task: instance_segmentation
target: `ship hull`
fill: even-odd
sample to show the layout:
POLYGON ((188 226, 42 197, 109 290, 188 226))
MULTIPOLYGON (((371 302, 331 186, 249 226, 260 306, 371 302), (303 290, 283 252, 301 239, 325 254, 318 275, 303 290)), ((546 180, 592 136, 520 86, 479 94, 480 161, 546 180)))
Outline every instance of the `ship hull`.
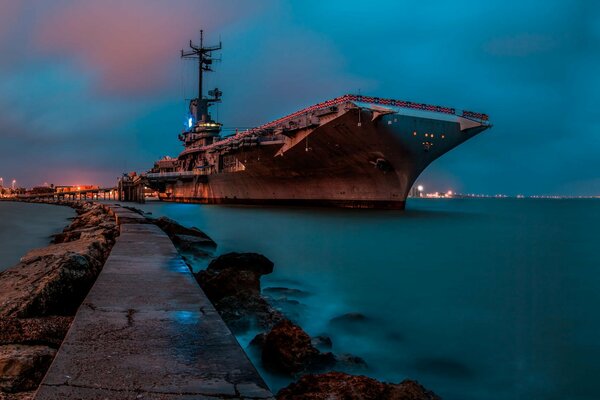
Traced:
POLYGON ((357 208, 403 209, 410 189, 421 172, 435 159, 488 127, 480 124, 467 127, 459 118, 443 119, 397 113, 381 114, 373 110, 358 107, 342 111, 317 126, 301 129, 271 142, 265 141, 254 147, 241 147, 222 156, 220 172, 168 180, 164 179, 149 180, 149 185, 161 193, 161 199, 167 201, 215 204, 326 206, 357 208))
POLYGON ((364 200, 340 200, 318 199, 276 199, 226 198, 176 197, 170 197, 168 198, 161 198, 161 201, 170 202, 217 205, 235 205, 258 206, 277 206, 300 207, 325 207, 344 208, 367 209, 378 209, 405 210, 405 201, 364 200))

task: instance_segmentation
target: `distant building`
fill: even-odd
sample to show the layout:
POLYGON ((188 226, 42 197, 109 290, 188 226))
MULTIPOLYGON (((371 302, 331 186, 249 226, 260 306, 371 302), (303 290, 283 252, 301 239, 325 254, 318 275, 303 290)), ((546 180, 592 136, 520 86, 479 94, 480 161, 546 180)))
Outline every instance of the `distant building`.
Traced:
POLYGON ((38 186, 28 190, 27 191, 26 193, 31 194, 37 194, 54 193, 55 191, 54 187, 44 186, 38 186))
POLYGON ((96 190, 100 187, 96 185, 78 185, 76 186, 56 186, 56 193, 64 193, 80 191, 92 190, 96 190))

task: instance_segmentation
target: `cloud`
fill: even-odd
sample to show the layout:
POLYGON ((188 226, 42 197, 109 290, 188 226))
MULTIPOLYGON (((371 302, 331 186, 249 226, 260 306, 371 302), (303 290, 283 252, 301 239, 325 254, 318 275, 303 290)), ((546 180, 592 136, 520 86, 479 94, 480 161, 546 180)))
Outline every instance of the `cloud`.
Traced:
POLYGON ((196 64, 179 61, 178 51, 204 27, 211 45, 223 35, 223 62, 216 65, 216 73, 207 75, 205 88, 217 86, 225 93, 223 102, 212 113, 229 128, 257 125, 320 100, 361 89, 362 93, 451 106, 489 113, 495 128, 457 148, 433 164, 424 175, 428 189, 437 181, 445 191, 449 182, 468 191, 493 192, 551 192, 567 188, 585 191, 585 184, 569 185, 569 181, 596 182, 600 144, 596 107, 600 98, 599 56, 600 20, 596 2, 547 0, 541 8, 538 1, 524 0, 511 5, 499 0, 476 4, 465 0, 428 2, 404 6, 395 0, 382 0, 373 7, 360 7, 358 2, 306 0, 301 1, 101 0, 28 0, 0 2, 0 172, 17 171, 33 184, 50 171, 63 178, 84 166, 110 182, 120 171, 148 169, 157 156, 178 154, 182 145, 176 140, 187 105, 183 99, 195 96, 196 64))
POLYGON ((0 44, 6 39, 10 32, 18 22, 18 18, 17 17, 20 13, 22 8, 22 4, 17 1, 0 1, 0 44))
POLYGON ((243 11, 255 8, 242 5, 236 9, 231 1, 214 3, 208 8, 206 2, 184 1, 173 2, 150 0, 108 0, 98 1, 85 0, 70 3, 56 8, 41 20, 34 39, 39 50, 49 55, 60 55, 75 59, 82 67, 98 74, 97 89, 104 93, 119 95, 141 95, 167 88, 173 84, 178 56, 174 43, 184 46, 191 37, 197 37, 199 27, 214 32, 217 26, 229 23, 232 19, 243 17, 243 11))

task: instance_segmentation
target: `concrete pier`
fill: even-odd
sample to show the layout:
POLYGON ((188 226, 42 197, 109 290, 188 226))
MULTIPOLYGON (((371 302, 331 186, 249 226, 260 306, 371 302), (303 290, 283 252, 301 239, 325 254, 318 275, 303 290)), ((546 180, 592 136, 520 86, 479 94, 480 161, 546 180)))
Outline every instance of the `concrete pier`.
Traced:
POLYGON ((73 323, 55 359, 35 396, 38 400, 61 399, 263 399, 273 398, 266 385, 230 331, 200 288, 168 237, 157 226, 150 224, 140 215, 118 206, 110 206, 119 223, 121 232, 101 273, 76 315, 73 323))

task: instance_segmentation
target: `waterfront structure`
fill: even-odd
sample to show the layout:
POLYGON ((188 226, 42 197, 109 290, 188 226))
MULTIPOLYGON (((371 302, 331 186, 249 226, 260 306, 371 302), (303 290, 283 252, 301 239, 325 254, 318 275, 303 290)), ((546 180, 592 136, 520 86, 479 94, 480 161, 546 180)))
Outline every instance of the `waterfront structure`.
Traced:
POLYGON ((55 191, 58 193, 65 193, 83 191, 98 190, 100 186, 96 185, 61 185, 55 187, 55 191))
POLYGON ((316 104, 279 119, 226 138, 220 138, 222 124, 212 119, 208 107, 221 101, 222 92, 216 88, 203 97, 203 72, 212 71, 213 53, 222 46, 205 47, 201 36, 200 46, 190 43, 191 51, 181 53, 183 58, 196 57, 199 63, 198 97, 190 101, 188 128, 178 136, 185 148, 177 158, 166 157, 156 162, 152 170, 145 174, 147 185, 158 191, 161 199, 169 201, 208 203, 314 205, 374 208, 403 208, 411 187, 419 175, 432 161, 491 126, 486 114, 412 102, 349 94, 316 104))

